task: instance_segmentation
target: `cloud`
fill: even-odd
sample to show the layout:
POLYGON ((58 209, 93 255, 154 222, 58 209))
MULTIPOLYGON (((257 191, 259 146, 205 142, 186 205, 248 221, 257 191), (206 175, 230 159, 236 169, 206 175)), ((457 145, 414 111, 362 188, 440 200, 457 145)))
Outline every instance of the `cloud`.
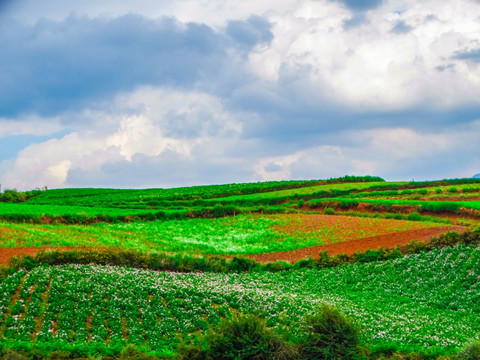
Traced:
POLYGON ((407 24, 402 20, 399 20, 391 30, 392 33, 398 34, 402 34, 409 33, 412 29, 413 31, 413 27, 407 24))
POLYGON ((21 118, 21 123, 19 124, 20 119, 8 118, 0 118, 0 138, 8 136, 29 135, 42 136, 51 135, 64 129, 58 117, 54 118, 43 118, 36 115, 27 115, 21 118))
POLYGON ((310 147, 295 153, 261 159, 252 167, 260 180, 303 179, 328 178, 347 174, 362 175, 378 175, 391 180, 456 178, 457 177, 470 177, 480 166, 480 146, 475 139, 480 135, 480 121, 475 121, 460 129, 449 129, 439 133, 426 133, 418 132, 408 128, 380 128, 356 132, 345 131, 342 136, 345 138, 344 145, 325 145, 310 147))
MULTIPOLYGON (((4 176, 4 182, 19 188, 27 188, 44 186, 57 187, 83 185, 82 179, 92 179, 95 172, 100 178, 114 179, 101 172, 116 174, 123 169, 134 169, 138 166, 150 166, 147 164, 163 164, 169 168, 174 163, 182 164, 186 175, 190 169, 194 168, 199 156, 212 157, 211 163, 234 163, 228 159, 221 160, 223 151, 227 151, 242 130, 239 122, 234 115, 226 111, 218 98, 199 92, 180 92, 175 90, 146 87, 127 94, 119 95, 115 101, 118 107, 118 115, 113 116, 99 112, 95 113, 98 123, 94 127, 80 128, 58 139, 53 139, 30 145, 19 152, 12 167, 4 176)), ((140 177, 135 183, 146 185, 152 183, 152 176, 145 179, 140 177)), ((124 178, 129 179, 142 173, 137 171, 124 178)), ((161 178, 151 185, 165 185, 161 178)), ((156 170, 145 171, 155 175, 156 170)), ((188 179, 188 175, 183 176, 188 179)))
POLYGON ((457 51, 453 57, 452 58, 454 59, 471 61, 473 62, 480 63, 480 48, 476 48, 476 49, 467 50, 463 51, 457 51))
POLYGON ((272 32, 270 31, 271 25, 266 19, 256 16, 251 16, 245 21, 235 20, 228 22, 226 29, 226 33, 236 41, 250 48, 259 44, 268 44, 273 38, 272 32))
POLYGON ((129 14, 118 18, 88 18, 71 16, 62 21, 39 20, 32 26, 13 21, 3 24, 0 34, 3 50, 0 56, 0 74, 3 80, 0 86, 0 114, 13 117, 19 114, 34 112, 38 114, 51 116, 67 110, 84 108, 88 103, 103 101, 122 91, 128 91, 140 85, 165 85, 183 87, 190 87, 202 81, 211 81, 227 72, 235 72, 235 48, 241 51, 248 50, 259 42, 269 41, 268 21, 257 17, 230 23, 229 31, 230 37, 206 25, 195 23, 182 23, 172 18, 148 19, 138 15, 129 14))
MULTIPOLYGON (((462 1, 453 6, 448 3, 426 2, 416 6, 402 5, 402 12, 391 3, 387 3, 359 16, 335 2, 318 1, 314 2, 305 1, 300 4, 296 10, 286 14, 271 16, 273 39, 269 48, 255 49, 249 56, 252 71, 273 88, 277 85, 279 94, 289 95, 293 85, 300 85, 304 96, 295 104, 303 104, 308 97, 313 98, 319 103, 347 107, 359 112, 383 112, 404 110, 408 108, 426 108, 443 111, 450 108, 479 104, 480 90, 477 84, 480 79, 478 71, 473 72, 459 61, 451 61, 451 57, 466 45, 480 40, 476 16, 480 8, 480 4, 462 1), (452 63, 448 71, 437 71, 452 63), (466 31, 452 31, 457 28, 466 31)), ((471 59, 476 55, 472 52, 471 59)))
POLYGON ((2 18, 0 25, 0 78, 0 135, 2 145, 0 181, 19 187, 51 186, 158 186, 267 179, 340 176, 347 173, 368 174, 397 178, 450 174, 478 173, 478 147, 470 134, 479 134, 472 124, 480 118, 480 70, 477 59, 480 37, 477 18, 480 3, 464 0, 452 2, 424 1, 362 1, 299 0, 223 2, 185 0, 156 4, 141 0, 135 10, 138 14, 128 14, 130 7, 124 1, 101 3, 87 0, 75 6, 54 0, 46 4, 34 0, 22 8, 30 10, 2 18))
POLYGON ((384 1, 385 0, 338 0, 341 2, 351 9, 355 11, 363 11, 376 8, 380 6, 384 1))

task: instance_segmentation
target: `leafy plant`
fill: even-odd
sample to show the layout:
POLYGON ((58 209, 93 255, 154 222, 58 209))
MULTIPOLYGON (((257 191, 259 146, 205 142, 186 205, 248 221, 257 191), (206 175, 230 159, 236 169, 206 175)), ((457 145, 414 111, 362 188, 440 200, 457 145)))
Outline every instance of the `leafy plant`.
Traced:
POLYGON ((467 345, 459 352, 457 356, 457 360, 480 360, 480 340, 477 340, 467 345))
POLYGON ((302 341, 301 344, 302 354, 305 358, 312 359, 339 360, 343 359, 350 360, 358 353, 358 341, 360 332, 360 328, 354 323, 353 319, 342 314, 333 306, 326 304, 322 304, 318 310, 313 314, 305 317, 303 321, 300 336, 302 341))

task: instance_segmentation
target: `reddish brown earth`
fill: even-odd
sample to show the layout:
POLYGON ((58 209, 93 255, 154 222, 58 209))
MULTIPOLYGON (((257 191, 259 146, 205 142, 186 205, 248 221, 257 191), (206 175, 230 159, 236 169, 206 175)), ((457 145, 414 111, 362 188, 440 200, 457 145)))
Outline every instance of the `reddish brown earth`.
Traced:
POLYGON ((0 248, 0 265, 9 265, 10 261, 13 256, 34 255, 42 250, 72 250, 76 248, 72 247, 67 247, 52 247, 40 248, 34 247, 12 248, 0 248))
POLYGON ((363 252, 370 249, 374 250, 381 247, 388 248, 395 248, 397 245, 401 247, 414 240, 427 241, 432 237, 450 231, 464 232, 467 228, 460 226, 440 226, 442 227, 429 228, 414 230, 410 230, 375 236, 366 238, 358 239, 337 243, 309 247, 301 249, 271 253, 246 255, 250 258, 263 263, 281 260, 293 263, 299 260, 318 257, 320 251, 328 251, 328 255, 347 254, 351 255, 357 252, 363 252))

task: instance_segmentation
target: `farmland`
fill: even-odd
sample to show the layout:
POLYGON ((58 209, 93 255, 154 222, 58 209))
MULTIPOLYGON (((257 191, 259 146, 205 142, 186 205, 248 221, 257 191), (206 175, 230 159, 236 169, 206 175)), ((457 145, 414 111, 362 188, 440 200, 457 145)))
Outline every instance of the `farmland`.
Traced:
POLYGON ((52 251, 10 262, 7 257, 0 273, 0 348, 45 356, 57 349, 80 355, 116 355, 128 344, 161 358, 174 358, 180 355, 179 345, 194 335, 205 334, 218 323, 234 314, 255 314, 266 321, 267 326, 284 335, 289 343, 299 345, 302 319, 315 312, 321 302, 333 305, 361 327, 359 342, 371 358, 416 352, 419 357, 453 356, 480 334, 480 257, 479 242, 480 180, 461 179, 426 182, 386 182, 375 177, 237 184, 171 189, 124 190, 106 189, 63 189, 31 192, 19 201, 0 201, 0 249, 32 254, 45 248, 52 251), (451 230, 458 234, 428 239, 451 230), (333 258, 335 246, 343 251, 333 258), (281 256, 302 252, 299 257, 281 256), (382 246, 392 250, 377 249, 382 246))

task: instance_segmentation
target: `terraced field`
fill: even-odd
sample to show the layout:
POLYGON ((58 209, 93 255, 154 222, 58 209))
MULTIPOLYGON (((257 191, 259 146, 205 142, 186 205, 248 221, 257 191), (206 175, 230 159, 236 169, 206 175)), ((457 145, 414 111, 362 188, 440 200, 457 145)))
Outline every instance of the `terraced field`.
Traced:
POLYGON ((429 359, 442 355, 451 357, 480 334, 480 281, 480 215, 480 180, 460 179, 421 183, 385 182, 378 178, 349 178, 344 179, 238 184, 172 189, 123 190, 99 189, 64 189, 30 193, 19 203, 0 202, 0 265, 0 311, 0 352, 6 348, 46 355, 57 348, 81 355, 116 355, 128 343, 159 357, 175 358, 179 353, 178 344, 195 334, 203 334, 232 313, 255 313, 295 343, 302 318, 315 310, 320 303, 332 304, 362 327, 360 342, 376 358, 396 352, 408 353, 414 351, 429 359), (11 266, 11 255, 33 255, 43 249, 56 250, 36 257, 15 260, 11 266), (126 267, 98 265, 118 261, 116 254, 126 254, 121 261, 126 267), (169 269, 182 272, 157 272, 149 269, 169 269), (459 234, 440 235, 453 230, 459 234), (159 257, 143 261, 152 254, 159 257))

